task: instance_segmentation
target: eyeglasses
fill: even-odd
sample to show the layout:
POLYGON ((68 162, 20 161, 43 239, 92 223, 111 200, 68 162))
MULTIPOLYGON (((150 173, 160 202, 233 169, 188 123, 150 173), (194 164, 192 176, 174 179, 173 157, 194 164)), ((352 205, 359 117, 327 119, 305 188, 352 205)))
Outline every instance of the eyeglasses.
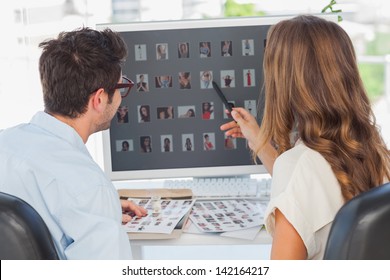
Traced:
POLYGON ((125 98, 129 93, 131 89, 134 85, 134 82, 127 78, 128 77, 122 76, 121 81, 121 83, 117 83, 117 84, 115 87, 115 89, 119 89, 120 93, 122 98, 125 98))

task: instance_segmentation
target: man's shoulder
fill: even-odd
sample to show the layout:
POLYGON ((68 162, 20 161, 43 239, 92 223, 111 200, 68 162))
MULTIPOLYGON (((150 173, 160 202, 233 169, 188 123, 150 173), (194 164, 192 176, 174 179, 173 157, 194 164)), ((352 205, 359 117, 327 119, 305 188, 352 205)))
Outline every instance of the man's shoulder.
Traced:
POLYGON ((9 146, 10 145, 16 144, 16 142, 22 141, 26 141, 26 143, 29 139, 26 134, 26 127, 29 125, 24 123, 15 126, 0 130, 0 147, 4 148, 9 146))

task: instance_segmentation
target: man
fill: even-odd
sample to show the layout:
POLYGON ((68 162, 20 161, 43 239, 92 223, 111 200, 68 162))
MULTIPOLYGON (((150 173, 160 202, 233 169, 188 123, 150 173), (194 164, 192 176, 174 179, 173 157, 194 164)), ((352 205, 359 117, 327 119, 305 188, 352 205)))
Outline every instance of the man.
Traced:
POLYGON ((44 99, 45 111, 37 113, 28 124, 23 124, 0 132, 0 191, 12 194, 25 200, 37 210, 46 223, 54 239, 57 250, 61 259, 131 259, 131 250, 127 236, 121 227, 121 220, 128 221, 131 217, 120 213, 132 211, 138 216, 146 216, 146 211, 128 201, 120 201, 115 188, 89 154, 85 145, 91 134, 108 128, 112 119, 115 115, 123 97, 128 94, 133 84, 130 80, 121 77, 121 65, 127 54, 126 45, 118 34, 108 29, 100 32, 86 27, 75 31, 61 33, 58 38, 41 43, 43 51, 39 61, 39 67, 44 99))

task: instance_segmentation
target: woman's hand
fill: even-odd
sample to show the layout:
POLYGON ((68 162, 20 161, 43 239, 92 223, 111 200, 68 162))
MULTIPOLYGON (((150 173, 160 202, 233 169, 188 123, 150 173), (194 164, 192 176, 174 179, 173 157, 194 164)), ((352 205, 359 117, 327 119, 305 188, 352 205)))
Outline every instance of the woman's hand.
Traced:
MULTIPOLYGON (((226 136, 231 136, 235 138, 243 138, 247 140, 249 148, 253 150, 255 148, 257 141, 260 141, 260 136, 259 134, 260 128, 254 116, 252 115, 246 110, 244 108, 234 107, 231 114, 234 120, 228 123, 221 125, 220 129, 225 131, 226 136)), ((273 169, 273 165, 278 154, 274 147, 270 143, 266 143, 262 149, 257 152, 257 156, 270 174, 272 175, 273 169)))
POLYGON ((226 136, 231 136, 235 138, 245 138, 248 142, 249 147, 252 149, 258 136, 259 131, 260 129, 258 124, 254 116, 252 115, 246 110, 244 108, 234 107, 231 114, 234 120, 228 123, 223 124, 220 128, 221 130, 225 131, 226 136))
POLYGON ((140 206, 136 205, 136 204, 129 200, 125 200, 121 199, 120 202, 121 202, 122 210, 122 223, 124 224, 128 222, 132 219, 133 216, 142 217, 147 215, 147 210, 140 206))

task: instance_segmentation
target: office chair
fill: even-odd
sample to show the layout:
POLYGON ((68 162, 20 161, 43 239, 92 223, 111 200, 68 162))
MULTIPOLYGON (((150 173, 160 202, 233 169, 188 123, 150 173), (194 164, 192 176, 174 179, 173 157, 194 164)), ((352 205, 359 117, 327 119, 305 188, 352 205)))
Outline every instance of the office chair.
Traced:
POLYGON ((349 201, 340 209, 335 218, 332 225, 325 250, 324 259, 329 260, 372 260, 385 259, 390 260, 390 182, 381 186, 372 189, 355 197, 349 201))
POLYGON ((0 260, 33 260, 44 259, 48 260, 59 259, 58 255, 56 251, 52 237, 45 223, 36 210, 23 200, 14 196, 0 192, 0 260))

